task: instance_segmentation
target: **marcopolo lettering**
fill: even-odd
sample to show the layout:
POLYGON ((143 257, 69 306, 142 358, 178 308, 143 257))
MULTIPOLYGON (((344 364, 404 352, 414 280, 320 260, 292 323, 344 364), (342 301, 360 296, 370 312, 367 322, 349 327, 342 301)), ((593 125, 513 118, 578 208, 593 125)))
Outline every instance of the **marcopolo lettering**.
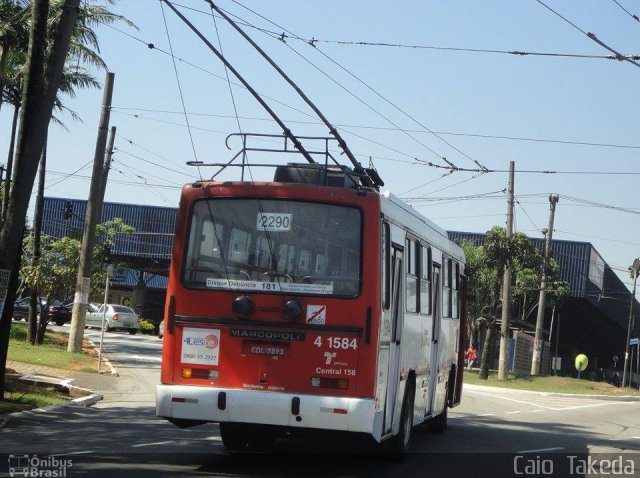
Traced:
POLYGON ((305 340, 305 333, 268 330, 250 330, 246 329, 232 328, 230 331, 230 335, 234 337, 261 339, 270 339, 296 341, 300 341, 305 340))

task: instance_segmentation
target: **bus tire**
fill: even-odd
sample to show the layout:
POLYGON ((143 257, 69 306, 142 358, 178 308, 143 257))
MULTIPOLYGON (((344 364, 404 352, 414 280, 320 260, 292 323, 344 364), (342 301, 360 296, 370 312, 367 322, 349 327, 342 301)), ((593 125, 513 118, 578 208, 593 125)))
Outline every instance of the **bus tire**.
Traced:
POLYGON ((414 385, 408 382, 404 395, 400 420, 400 427, 398 435, 391 438, 388 443, 388 450, 391 460, 398 462, 404 460, 409 450, 411 444, 413 427, 414 405, 415 394, 414 393, 414 385))
POLYGON ((269 451, 272 447, 275 441, 275 433, 264 429, 257 428, 254 430, 250 430, 248 441, 248 446, 250 450, 264 452, 269 451))
POLYGON ((237 424, 223 422, 225 423, 220 423, 220 433, 223 444, 227 449, 236 451, 245 449, 248 442, 246 431, 245 429, 237 424))

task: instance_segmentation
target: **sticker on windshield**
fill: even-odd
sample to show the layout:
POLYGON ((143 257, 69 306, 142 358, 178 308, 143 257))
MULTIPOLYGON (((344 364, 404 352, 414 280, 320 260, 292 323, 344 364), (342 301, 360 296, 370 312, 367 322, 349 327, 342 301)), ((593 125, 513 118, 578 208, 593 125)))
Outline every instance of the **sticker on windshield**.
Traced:
POLYGON ((292 214, 278 213, 259 213, 257 215, 257 229, 272 232, 289 231, 291 230, 292 214))
POLYGON ((206 284, 207 288, 233 290, 248 290, 258 292, 275 292, 298 293, 315 294, 328 295, 333 293, 333 284, 327 284, 290 283, 286 282, 270 282, 239 280, 232 280, 212 278, 206 278, 206 284))
POLYGON ((220 329, 183 328, 183 334, 181 356, 181 362, 184 363, 208 365, 218 365, 220 342, 220 329))

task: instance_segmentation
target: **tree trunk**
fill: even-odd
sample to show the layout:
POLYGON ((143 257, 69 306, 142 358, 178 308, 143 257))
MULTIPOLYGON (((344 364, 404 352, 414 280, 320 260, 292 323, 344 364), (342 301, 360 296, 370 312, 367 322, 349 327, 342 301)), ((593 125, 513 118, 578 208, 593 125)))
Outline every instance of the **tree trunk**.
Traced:
POLYGON ((491 321, 487 326, 484 343, 481 356, 479 373, 478 377, 485 380, 488 379, 489 365, 492 349, 493 336, 494 336, 495 321, 491 321))
MULTIPOLYGON (((33 265, 37 267, 40 262, 41 254, 41 236, 43 209, 44 190, 45 182, 46 162, 47 142, 45 141, 40 162, 39 180, 35 211, 33 251, 33 265)), ((33 345, 42 343, 37 339, 41 335, 39 331, 42 327, 43 321, 46 325, 46 313, 48 309, 48 305, 43 311, 41 307, 39 295, 40 291, 32 288, 32 292, 30 304, 29 325, 29 342, 33 345)))
POLYGON ((2 202, 0 223, 3 223, 6 217, 7 210, 10 191, 12 183, 13 165, 18 119, 20 110, 20 105, 14 105, 14 111, 12 121, 11 135, 8 153, 7 157, 6 176, 4 180, 4 185, 2 202))
POLYGON ((0 401, 4 400, 6 365, 8 351, 9 340, 13 311, 13 307, 19 283, 19 276, 18 272, 20 265, 20 257, 18 256, 15 261, 15 269, 10 275, 7 289, 5 305, 0 318, 0 401))
MULTIPOLYGON (((64 67, 74 26, 76 22, 80 0, 66 0, 47 66, 45 67, 47 24, 49 9, 49 0, 34 0, 32 4, 32 18, 25 81, 23 86, 22 103, 16 155, 14 180, 9 197, 6 218, 0 231, 0 269, 14 271, 22 249, 22 239, 28 206, 47 130, 64 67)), ((0 381, 4 383, 4 375, 9 326, 0 330, 0 381)))

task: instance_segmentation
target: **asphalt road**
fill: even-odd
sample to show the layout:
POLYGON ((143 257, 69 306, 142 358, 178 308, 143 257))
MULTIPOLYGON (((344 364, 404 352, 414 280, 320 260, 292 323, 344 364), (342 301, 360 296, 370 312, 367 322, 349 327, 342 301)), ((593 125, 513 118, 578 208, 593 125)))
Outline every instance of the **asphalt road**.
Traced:
MULTIPOLYGON (((640 402, 616 401, 597 398, 581 398, 466 386, 461 405, 449 412, 449 429, 444 434, 432 434, 421 428, 415 430, 412 452, 403 463, 394 463, 375 449, 350 436, 318 435, 279 439, 272 453, 228 453, 221 444, 217 425, 213 424, 182 430, 155 416, 154 391, 159 379, 161 341, 155 337, 117 333, 105 333, 104 353, 117 368, 120 376, 112 379, 103 401, 90 408, 66 407, 43 412, 23 414, 10 420, 0 432, 0 452, 20 456, 56 457, 73 462, 66 468, 66 476, 233 476, 243 477, 264 476, 388 476, 471 477, 528 475, 571 476, 590 476, 579 468, 581 457, 587 456, 618 460, 630 471, 628 459, 634 460, 633 476, 640 476, 640 402)), ((99 331, 88 331, 87 336, 97 342, 99 331)), ((4 470, 4 458, 0 457, 0 470, 4 470)))

